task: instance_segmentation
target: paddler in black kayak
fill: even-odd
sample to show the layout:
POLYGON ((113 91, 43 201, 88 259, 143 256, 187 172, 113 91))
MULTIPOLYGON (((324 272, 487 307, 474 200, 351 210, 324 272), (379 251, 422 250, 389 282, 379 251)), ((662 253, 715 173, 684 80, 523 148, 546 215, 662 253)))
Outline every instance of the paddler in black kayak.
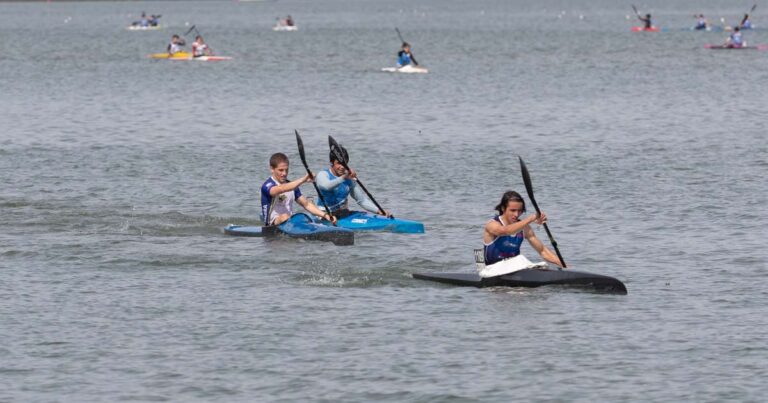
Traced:
POLYGON ((562 263, 556 254, 547 248, 536 236, 530 225, 534 223, 541 225, 547 222, 547 216, 542 212, 540 216, 536 214, 520 218, 526 210, 524 200, 520 194, 514 191, 508 191, 503 194, 501 201, 495 208, 499 214, 485 224, 483 236, 485 265, 490 265, 505 259, 520 255, 520 247, 524 238, 528 240, 529 244, 537 251, 542 258, 549 262, 562 267, 562 263))
MULTIPOLYGON (((334 216, 344 218, 352 213, 348 208, 348 196, 351 195, 361 207, 372 213, 387 216, 392 215, 387 211, 380 211, 373 202, 356 183, 356 173, 352 170, 348 173, 344 166, 337 160, 336 155, 332 149, 329 157, 331 166, 316 173, 316 183, 323 197, 334 216)), ((340 149, 336 151, 348 162, 349 158, 347 151, 344 147, 340 146, 340 149)))
POLYGON ((299 188, 302 184, 311 182, 312 178, 309 173, 300 178, 293 181, 288 181, 289 161, 286 155, 282 153, 274 153, 269 160, 271 175, 261 186, 261 219, 265 225, 278 225, 288 220, 293 214, 293 202, 295 201, 310 213, 322 219, 336 223, 336 218, 322 211, 302 194, 299 188))

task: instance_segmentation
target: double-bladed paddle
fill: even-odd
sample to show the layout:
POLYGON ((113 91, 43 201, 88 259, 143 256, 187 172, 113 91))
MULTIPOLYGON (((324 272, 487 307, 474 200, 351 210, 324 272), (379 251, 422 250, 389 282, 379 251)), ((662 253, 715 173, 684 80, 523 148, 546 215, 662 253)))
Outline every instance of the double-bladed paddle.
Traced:
MULTIPOLYGON (((351 170, 348 165, 345 159, 341 153, 341 146, 337 143, 333 137, 329 135, 328 141, 330 149, 336 158, 349 173, 351 170)), ((387 214, 383 208, 382 208, 371 194, 366 188, 361 181, 357 177, 357 183, 363 190, 383 215, 387 214)), ((389 215, 390 220, 395 216, 389 215)))
MULTIPOLYGON (((297 130, 295 128, 295 132, 300 158, 310 178, 314 179, 314 176, 307 164, 304 149, 303 142, 297 130)), ((324 199, 323 196, 314 180, 312 183, 318 195, 318 196, 330 218, 331 223, 335 226, 338 224, 333 223, 333 216, 324 199)))
MULTIPOLYGON (((399 29, 396 27, 395 26, 396 33, 397 31, 398 36, 402 43, 406 43, 401 34, 399 29)), ((414 64, 418 66, 419 64, 415 58, 412 52, 411 52, 410 56, 414 63, 414 64)))
MULTIPOLYGON (((542 214, 535 199, 532 184, 529 173, 525 164, 521 157, 519 156, 520 165, 523 179, 526 191, 538 215, 542 214)), ((557 243, 553 237, 546 223, 543 224, 545 229, 551 243, 559 259, 563 266, 563 268, 567 268, 566 264, 557 246, 557 243)))

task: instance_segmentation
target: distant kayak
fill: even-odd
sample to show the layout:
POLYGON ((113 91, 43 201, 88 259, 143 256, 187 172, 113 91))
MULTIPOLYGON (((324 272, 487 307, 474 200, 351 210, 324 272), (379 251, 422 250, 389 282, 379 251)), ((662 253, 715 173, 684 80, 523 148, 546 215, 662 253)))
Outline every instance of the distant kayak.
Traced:
POLYGON ((338 219, 337 226, 357 232, 372 231, 378 231, 398 233, 408 233, 413 234, 420 233, 424 233, 424 224, 420 222, 407 220, 396 218, 390 218, 366 212, 354 211, 351 214, 343 218, 338 219))
POLYGON ((421 73, 423 74, 428 73, 428 69, 420 66, 415 66, 410 64, 400 67, 385 67, 380 70, 384 72, 403 73, 421 73))
POLYGON ((655 26, 649 27, 651 28, 647 28, 640 26, 633 26, 631 29, 632 32, 659 32, 660 28, 655 26))
POLYGON ((412 273, 413 278, 460 286, 464 286, 480 288, 489 287, 537 287, 551 285, 556 285, 583 288, 601 292, 620 294, 627 294, 626 286, 620 281, 612 277, 585 272, 566 270, 544 269, 538 268, 536 269, 525 269, 508 274, 494 277, 482 278, 476 273, 412 273))
POLYGON ((294 25, 295 26, 281 25, 277 25, 272 28, 274 30, 272 31, 285 32, 298 31, 298 27, 294 25))
POLYGON ((751 46, 731 47, 725 45, 721 45, 707 44, 703 46, 707 49, 718 50, 768 50, 768 44, 755 45, 751 46))
POLYGON ((150 26, 132 25, 126 28, 127 30, 136 31, 157 30, 164 28, 160 25, 150 26))
POLYGON ((303 239, 307 240, 331 242, 340 246, 354 245, 354 233, 348 229, 319 223, 305 213, 296 213, 289 220, 277 226, 243 226, 231 224, 224 228, 224 233, 233 236, 256 237, 285 237, 303 239))
POLYGON ((157 53, 149 55, 150 58, 157 59, 179 60, 184 61, 218 61, 231 60, 233 57, 221 56, 208 56, 192 57, 192 54, 188 52, 179 52, 172 55, 170 55, 167 53, 157 53))

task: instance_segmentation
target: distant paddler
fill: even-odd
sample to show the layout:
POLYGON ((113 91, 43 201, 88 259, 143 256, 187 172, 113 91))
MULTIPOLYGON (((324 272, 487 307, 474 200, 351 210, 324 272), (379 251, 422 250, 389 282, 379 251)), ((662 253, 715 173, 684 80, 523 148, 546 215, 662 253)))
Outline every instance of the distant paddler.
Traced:
POLYGON ((182 47, 186 45, 186 43, 183 38, 176 34, 172 36, 171 41, 167 47, 167 52, 170 58, 174 56, 174 55, 183 51, 182 47))
POLYGON ((274 153, 269 160, 271 175, 261 186, 261 219, 265 225, 278 225, 290 219, 293 214, 293 201, 297 203, 310 213, 322 219, 336 223, 336 218, 321 210, 304 196, 299 189, 301 185, 312 181, 313 179, 309 173, 293 181, 288 181, 289 165, 288 157, 282 153, 274 153))
POLYGON ((563 264, 556 254, 546 247, 537 237, 531 227, 533 223, 541 225, 547 222, 547 217, 543 212, 522 218, 526 211, 525 202, 521 195, 514 191, 508 191, 503 194, 501 201, 495 208, 498 214, 485 224, 483 236, 485 265, 491 265, 500 261, 520 255, 520 249, 523 239, 528 240, 529 244, 536 250, 543 259, 562 268, 563 264))
POLYGON ((197 35, 194 42, 191 44, 192 56, 195 57, 210 56, 213 54, 209 46, 205 42, 201 35, 197 35))
POLYGON ((641 30, 648 31, 655 31, 658 29, 652 25, 652 18, 650 13, 647 13, 643 18, 634 4, 632 7, 637 17, 644 25, 641 30))
POLYGON ((752 24, 749 18, 750 18, 748 13, 746 14, 745 14, 739 26, 742 30, 748 30, 753 28, 752 24))
POLYGON ((709 29, 709 25, 708 21, 703 14, 699 14, 698 16, 694 15, 695 18, 697 18, 697 22, 695 26, 694 25, 694 30, 705 30, 709 29))
POLYGON ((397 60, 398 67, 401 67, 413 64, 414 66, 418 66, 418 62, 414 58, 411 52, 411 48, 409 43, 403 42, 401 46, 401 49, 398 53, 398 62, 397 60))
POLYGON ((134 21, 131 26, 146 28, 153 27, 157 27, 159 22, 160 15, 155 15, 147 16, 145 12, 141 12, 141 17, 139 21, 134 21))
POLYGON ((724 46, 728 48, 741 48, 747 45, 745 41, 744 41, 740 27, 735 27, 732 34, 727 39, 724 46))

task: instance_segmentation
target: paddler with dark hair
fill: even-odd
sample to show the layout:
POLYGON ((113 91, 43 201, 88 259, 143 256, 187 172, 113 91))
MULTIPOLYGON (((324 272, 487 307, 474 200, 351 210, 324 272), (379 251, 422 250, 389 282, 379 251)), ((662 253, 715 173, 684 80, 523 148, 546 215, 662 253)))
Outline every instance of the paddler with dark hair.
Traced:
POLYGON ((406 42, 403 42, 401 49, 398 53, 398 66, 402 67, 411 64, 417 66, 418 64, 413 57, 410 49, 410 45, 406 42))
POLYGON ((541 225, 547 222, 547 218, 543 211, 540 215, 535 214, 520 218, 526 212, 525 202, 521 195, 514 191, 508 191, 503 194, 501 201, 495 208, 499 214, 485 224, 483 236, 485 265, 490 265, 505 259, 520 255, 520 247, 524 238, 528 240, 529 244, 536 250, 543 259, 558 266, 563 267, 562 263, 556 254, 547 248, 536 236, 530 225, 534 223, 541 225))
POLYGON ((303 195, 299 188, 302 184, 311 182, 312 178, 309 173, 300 178, 293 181, 288 181, 289 163, 288 157, 282 153, 274 153, 269 160, 271 175, 264 183, 261 188, 261 219, 265 225, 278 225, 288 220, 293 214, 293 202, 295 201, 310 213, 322 219, 336 223, 336 219, 320 209, 303 195))
POLYGON ((205 42, 202 36, 198 34, 195 39, 191 46, 192 53, 193 57, 211 56, 212 52, 209 46, 205 42))
POLYGON ((698 16, 694 15, 695 18, 697 18, 697 22, 695 26, 694 25, 694 30, 707 30, 709 26, 707 19, 705 18, 703 14, 699 14, 698 16))
POLYGON ((748 30, 753 28, 752 25, 751 21, 749 19, 749 14, 745 14, 739 26, 742 30, 748 30))
POLYGON ((725 47, 730 48, 740 48, 746 45, 745 41, 743 39, 741 29, 738 27, 734 27, 734 31, 725 42, 725 47))
POLYGON ((650 13, 649 13, 644 17, 640 16, 639 14, 637 15, 638 19, 644 23, 644 29, 647 30, 651 30, 653 27, 650 13))
POLYGON ((167 47, 167 51, 170 56, 174 56, 173 55, 182 51, 182 47, 186 45, 185 41, 179 35, 175 34, 171 37, 171 41, 167 47))
POLYGON ((351 195, 362 208, 372 213, 390 217, 392 215, 386 210, 382 211, 378 209, 375 203, 370 199, 356 182, 357 175, 354 170, 347 171, 343 164, 336 158, 336 153, 343 157, 345 163, 349 161, 349 157, 347 151, 342 145, 338 148, 329 152, 330 167, 316 173, 316 183, 328 207, 335 217, 343 218, 347 216, 351 213, 348 207, 348 196, 351 195))

